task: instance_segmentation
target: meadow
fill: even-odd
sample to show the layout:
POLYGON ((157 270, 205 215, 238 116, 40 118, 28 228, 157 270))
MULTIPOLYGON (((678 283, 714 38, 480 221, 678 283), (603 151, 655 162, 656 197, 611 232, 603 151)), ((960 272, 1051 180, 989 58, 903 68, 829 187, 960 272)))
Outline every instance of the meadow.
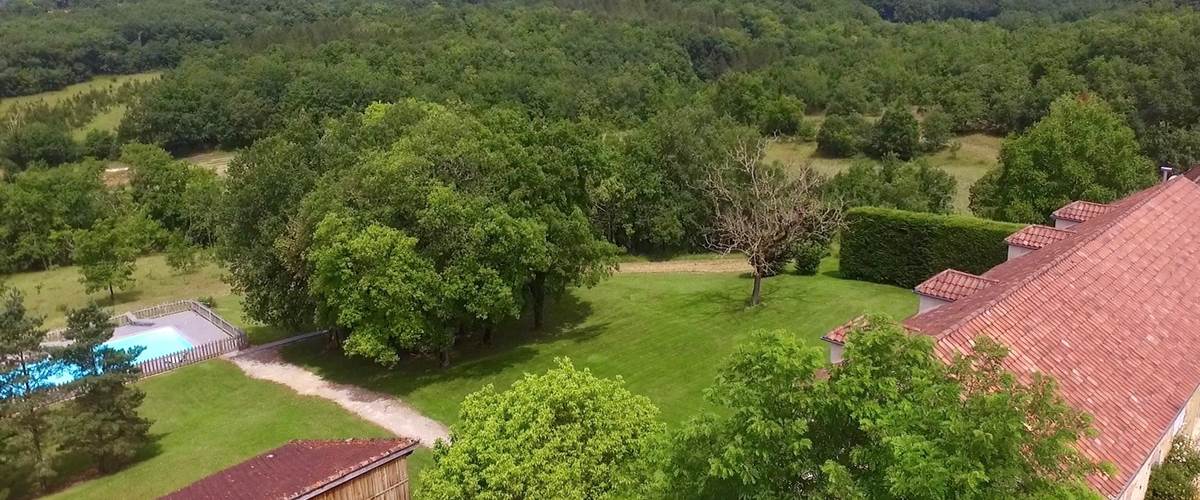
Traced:
MULTIPOLYGON (((980 178, 998 164, 1000 146, 1003 138, 984 134, 970 134, 955 138, 954 142, 959 143, 959 147, 946 149, 924 158, 933 166, 940 168, 951 174, 957 180, 957 189, 954 199, 955 211, 969 214, 969 201, 970 187, 980 178)), ((777 161, 784 164, 809 165, 821 173, 831 176, 848 168, 854 160, 843 158, 829 158, 818 152, 816 143, 811 141, 802 142, 773 142, 767 152, 767 161, 777 161)))
POLYGON ((54 104, 62 100, 93 90, 101 89, 105 87, 115 87, 127 82, 141 82, 148 81, 158 78, 162 73, 158 71, 121 75, 104 75, 95 77, 85 82, 70 85, 58 90, 44 92, 14 97, 0 98, 0 115, 6 112, 11 108, 22 105, 35 103, 42 100, 47 104, 54 104))
POLYGON ((555 358, 565 357, 603 377, 622 377, 631 391, 648 396, 661 409, 664 421, 677 424, 705 407, 701 393, 712 382, 722 361, 755 330, 788 330, 812 345, 821 346, 820 335, 864 312, 883 312, 900 318, 916 312, 916 298, 910 291, 888 286, 841 279, 837 275, 837 260, 827 258, 817 276, 781 275, 764 281, 764 305, 749 309, 745 306, 750 290, 750 277, 731 273, 617 274, 593 288, 575 290, 551 306, 544 332, 530 332, 524 322, 506 327, 493 346, 462 345, 450 369, 440 369, 432 359, 412 358, 391 369, 329 351, 320 343, 294 345, 284 350, 285 358, 336 382, 354 384, 398 396, 433 418, 449 423, 455 422, 461 399, 488 384, 504 389, 524 374, 542 372, 554 366, 555 358))

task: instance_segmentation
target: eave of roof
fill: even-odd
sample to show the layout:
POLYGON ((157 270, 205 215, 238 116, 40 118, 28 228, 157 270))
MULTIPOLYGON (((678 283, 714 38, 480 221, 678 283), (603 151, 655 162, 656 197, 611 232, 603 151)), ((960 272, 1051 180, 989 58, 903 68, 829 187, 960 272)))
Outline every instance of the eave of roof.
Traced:
POLYGON ((1065 229, 1059 229, 1047 226, 1039 225, 1030 225, 1007 237, 1004 241, 1009 245, 1032 250, 1039 250, 1050 244, 1058 242, 1068 238, 1077 232, 1065 229))

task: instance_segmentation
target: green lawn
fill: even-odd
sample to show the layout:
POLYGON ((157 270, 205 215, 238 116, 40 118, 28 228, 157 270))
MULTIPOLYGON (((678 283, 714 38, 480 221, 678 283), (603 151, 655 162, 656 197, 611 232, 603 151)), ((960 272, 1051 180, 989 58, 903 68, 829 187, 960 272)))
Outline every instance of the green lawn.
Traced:
POLYGON ((386 437, 386 431, 345 411, 331 402, 317 398, 300 396, 284 386, 248 378, 236 367, 226 361, 213 360, 147 379, 139 384, 148 394, 140 413, 154 422, 150 432, 156 437, 156 450, 149 451, 149 457, 116 474, 84 482, 51 497, 79 499, 150 498, 168 493, 215 472, 294 439, 337 439, 355 437, 386 437))
MULTIPOLYGON (((956 211, 965 213, 969 212, 969 189, 981 177, 998 164, 999 151, 1002 138, 981 134, 958 136, 955 140, 961 145, 959 149, 953 152, 948 149, 927 157, 931 165, 942 168, 953 176, 957 182, 957 189, 954 202, 956 211)), ((825 157, 816 151, 817 146, 815 142, 775 142, 770 145, 767 152, 767 160, 790 164, 810 164, 815 169, 827 175, 833 175, 848 168, 854 160, 850 159, 825 157)))
POLYGON ((392 370, 327 352, 317 343, 285 348, 285 357, 337 382, 350 383, 396 395, 432 417, 452 424, 457 418, 458 405, 464 396, 490 383, 505 388, 524 373, 541 372, 552 367, 555 357, 571 357, 577 366, 589 368, 602 377, 623 376, 632 391, 649 396, 661 409, 666 422, 679 423, 703 408, 702 392, 712 381, 720 362, 755 329, 788 329, 815 345, 826 331, 864 312, 884 312, 901 318, 915 312, 916 298, 909 290, 835 278, 836 259, 827 259, 819 276, 807 277, 784 275, 766 280, 764 287, 765 304, 750 310, 743 306, 750 290, 750 278, 733 274, 617 274, 594 288, 575 291, 552 308, 546 333, 535 335, 513 326, 490 350, 471 345, 458 355, 452 368, 443 371, 430 360, 411 360, 392 370))
MULTIPOLYGON (((24 292, 27 307, 33 312, 46 318, 45 325, 48 329, 65 325, 65 313, 68 309, 83 306, 91 299, 120 313, 175 300, 205 297, 227 297, 231 293, 228 285, 221 281, 221 268, 210 263, 193 273, 185 274, 177 273, 167 266, 164 255, 153 255, 138 259, 134 275, 135 283, 127 290, 117 292, 115 304, 110 304, 107 292, 86 294, 80 280, 80 274, 77 266, 66 266, 44 271, 14 274, 0 277, 1 281, 24 292)), ((231 303, 226 302, 226 310, 233 307, 231 303)), ((240 305, 236 316, 240 317, 240 305)))
POLYGON ((283 329, 259 324, 245 317, 240 296, 232 293, 229 286, 221 280, 222 269, 211 262, 193 273, 181 274, 169 269, 163 255, 152 255, 138 259, 135 274, 135 283, 129 290, 118 292, 116 305, 110 305, 106 291, 87 295, 80 281, 78 267, 68 266, 44 271, 0 276, 0 280, 24 292, 27 307, 33 312, 45 317, 44 327, 53 328, 64 326, 66 310, 85 305, 88 300, 95 300, 117 313, 121 313, 175 300, 211 297, 216 300, 215 312, 246 331, 252 344, 260 344, 283 338, 293 333, 283 329))

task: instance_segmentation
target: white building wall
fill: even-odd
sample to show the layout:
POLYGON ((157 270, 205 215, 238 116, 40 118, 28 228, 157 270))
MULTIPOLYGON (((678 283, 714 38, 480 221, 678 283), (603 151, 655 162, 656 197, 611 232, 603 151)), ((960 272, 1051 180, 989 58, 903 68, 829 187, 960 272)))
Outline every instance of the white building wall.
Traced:
POLYGON ((919 300, 919 309, 918 314, 921 314, 952 302, 918 294, 919 300))
POLYGON ((1055 218, 1055 229, 1069 229, 1077 225, 1079 223, 1060 219, 1055 218))
POLYGON ((1007 260, 1011 260, 1022 256, 1027 254, 1031 252, 1032 250, 1028 248, 1012 245, 1008 245, 1008 251, 1007 260))

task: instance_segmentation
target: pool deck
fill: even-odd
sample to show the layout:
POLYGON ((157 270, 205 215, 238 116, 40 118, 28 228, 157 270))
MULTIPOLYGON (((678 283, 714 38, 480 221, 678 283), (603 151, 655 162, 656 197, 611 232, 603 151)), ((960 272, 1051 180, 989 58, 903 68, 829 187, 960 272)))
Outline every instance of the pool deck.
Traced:
POLYGON ((138 319, 137 323, 119 327, 114 330, 113 339, 118 339, 151 330, 167 326, 174 327, 191 345, 196 346, 230 338, 225 332, 203 317, 191 311, 184 311, 155 318, 143 319, 138 319))

